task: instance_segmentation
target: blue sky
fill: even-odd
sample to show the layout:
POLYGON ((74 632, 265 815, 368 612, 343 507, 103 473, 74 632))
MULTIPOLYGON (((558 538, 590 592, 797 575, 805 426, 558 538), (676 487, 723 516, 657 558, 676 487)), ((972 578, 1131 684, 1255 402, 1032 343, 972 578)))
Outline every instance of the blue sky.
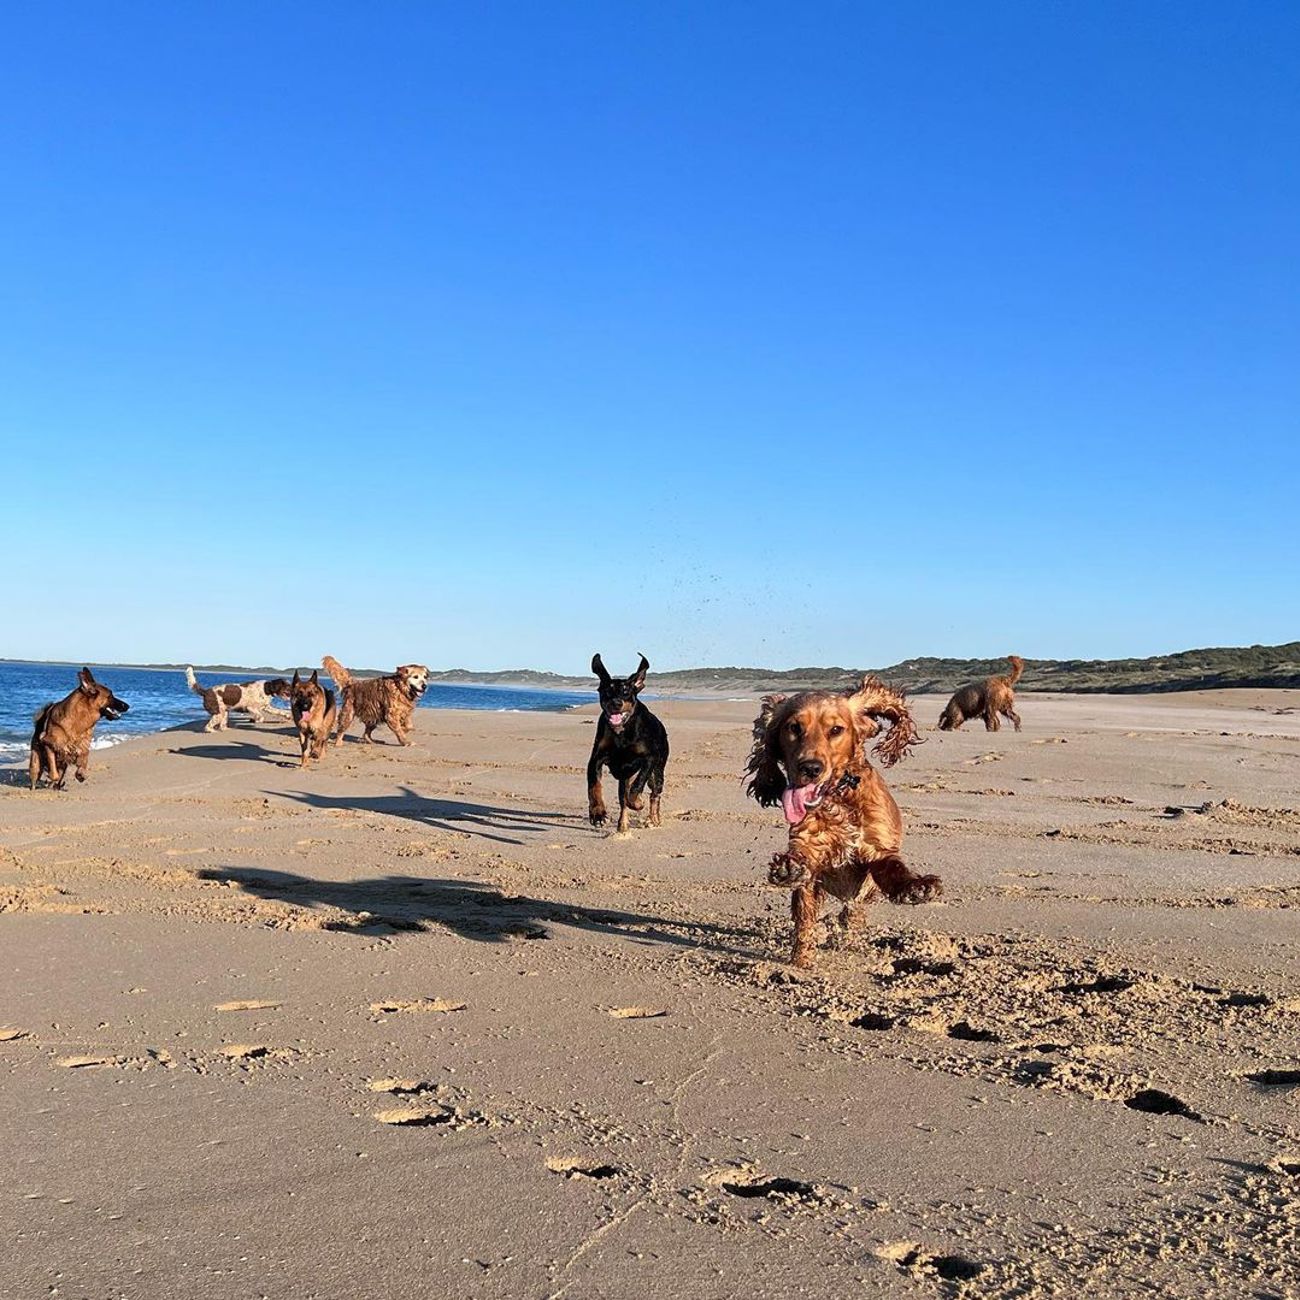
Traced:
POLYGON ((614 666, 645 650, 655 666, 882 664, 915 654, 1105 657, 1296 637, 1300 370, 1300 9, 1292 4, 673 4, 36 5, 6 9, 0 59, 0 417, 11 557, 0 576, 1 656, 308 663, 327 650, 346 661, 583 670, 595 648, 614 666))

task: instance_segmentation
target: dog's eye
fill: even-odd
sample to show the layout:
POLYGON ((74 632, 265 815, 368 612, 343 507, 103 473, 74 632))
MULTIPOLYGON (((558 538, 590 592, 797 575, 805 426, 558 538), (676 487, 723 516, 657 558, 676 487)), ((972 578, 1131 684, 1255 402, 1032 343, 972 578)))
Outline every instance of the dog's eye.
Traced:
POLYGON ((842 724, 834 724, 828 730, 828 735, 834 737, 843 733, 845 729, 842 724))
POLYGON ((792 721, 788 725, 788 730, 792 737, 798 737, 802 731, 801 725, 797 722, 792 721))

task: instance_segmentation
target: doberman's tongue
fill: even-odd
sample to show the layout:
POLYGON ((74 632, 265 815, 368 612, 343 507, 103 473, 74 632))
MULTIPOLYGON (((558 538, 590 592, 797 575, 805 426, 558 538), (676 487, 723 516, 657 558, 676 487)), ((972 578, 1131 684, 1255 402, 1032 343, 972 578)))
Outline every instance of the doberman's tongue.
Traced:
POLYGON ((815 783, 797 787, 788 787, 782 794, 782 803, 784 815, 789 824, 796 825, 803 820, 807 812, 807 802, 813 795, 817 787, 815 783))
POLYGON ((610 724, 616 727, 621 726, 625 720, 625 714, 621 712, 607 715, 610 724))

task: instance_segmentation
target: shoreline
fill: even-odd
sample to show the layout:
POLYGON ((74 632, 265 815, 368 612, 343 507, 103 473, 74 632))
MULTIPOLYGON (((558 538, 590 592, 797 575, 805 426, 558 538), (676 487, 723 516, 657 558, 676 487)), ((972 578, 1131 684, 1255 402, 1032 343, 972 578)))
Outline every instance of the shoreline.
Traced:
MULTIPOLYGON (((1116 694, 1024 693, 1036 704, 1076 705, 1093 722, 1111 706, 1142 706, 1157 712, 1176 713, 1202 708, 1214 715, 1236 711, 1244 716, 1239 724, 1243 729, 1257 726, 1262 717, 1286 718, 1300 715, 1300 690, 1240 688, 1226 688, 1213 691, 1163 692, 1151 695, 1116 694)), ((508 717, 528 715, 571 717, 589 713, 594 720, 599 706, 593 694, 592 700, 572 702, 560 708, 543 710, 479 709, 421 704, 415 714, 508 717)), ((98 753, 176 733, 203 732, 203 716, 151 730, 115 733, 106 729, 97 733, 91 752, 98 753)), ((733 705, 753 709, 759 697, 725 692, 681 694, 656 694, 647 691, 642 698, 657 705, 733 705)), ((915 710, 922 737, 929 733, 948 696, 918 693, 906 697, 915 710)), ((0 750, 0 770, 26 767, 27 745, 15 740, 11 751, 0 750)), ((231 730, 237 733, 255 733, 262 729, 236 713, 231 719, 231 730)), ((999 733, 986 733, 978 722, 968 722, 959 734, 987 734, 991 738, 999 733)), ((467 688, 482 685, 483 689, 506 690, 511 688, 483 684, 460 683, 467 688)), ((276 709, 284 715, 283 725, 289 725, 288 709, 276 709)))

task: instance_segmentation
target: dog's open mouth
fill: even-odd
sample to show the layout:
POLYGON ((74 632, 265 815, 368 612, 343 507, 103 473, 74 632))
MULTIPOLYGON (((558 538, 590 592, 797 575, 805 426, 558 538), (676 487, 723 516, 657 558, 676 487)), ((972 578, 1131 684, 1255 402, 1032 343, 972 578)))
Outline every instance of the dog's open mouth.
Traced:
POLYGON ((606 712, 606 718, 610 725, 617 729, 622 727, 626 722, 628 715, 628 711, 620 711, 618 712, 606 712))
POLYGON ((820 805, 824 797, 827 781, 797 786, 789 786, 781 793, 782 805, 785 818, 789 824, 796 825, 803 821, 808 812, 820 805))

